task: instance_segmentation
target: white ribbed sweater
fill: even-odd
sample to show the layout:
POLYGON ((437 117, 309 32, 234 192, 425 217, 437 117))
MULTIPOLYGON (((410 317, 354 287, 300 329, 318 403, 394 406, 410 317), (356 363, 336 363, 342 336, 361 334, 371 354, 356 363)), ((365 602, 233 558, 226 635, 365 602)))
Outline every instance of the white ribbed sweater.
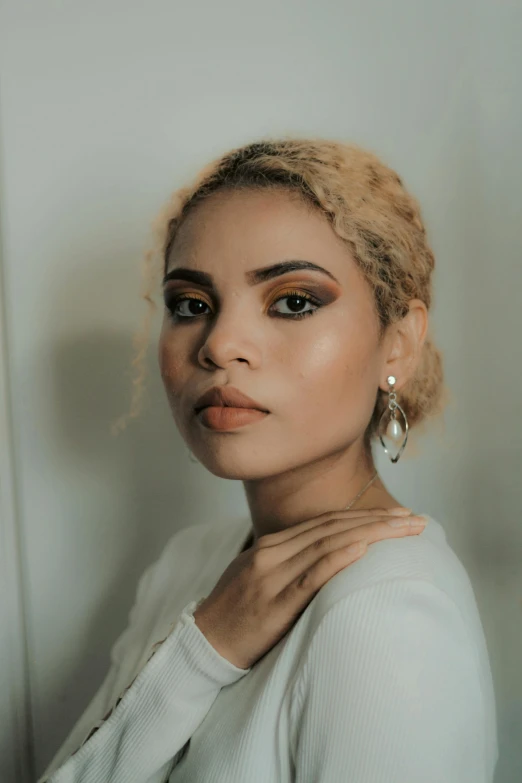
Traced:
POLYGON ((498 756, 495 700, 487 648, 472 586, 460 560, 448 545, 443 527, 432 516, 421 535, 376 542, 359 561, 341 570, 321 588, 287 634, 250 669, 239 669, 218 653, 195 624, 192 614, 199 600, 208 595, 230 561, 239 553, 252 525, 247 518, 198 524, 174 534, 158 559, 142 575, 127 627, 111 649, 111 666, 106 678, 38 783, 308 783, 491 783, 498 756))

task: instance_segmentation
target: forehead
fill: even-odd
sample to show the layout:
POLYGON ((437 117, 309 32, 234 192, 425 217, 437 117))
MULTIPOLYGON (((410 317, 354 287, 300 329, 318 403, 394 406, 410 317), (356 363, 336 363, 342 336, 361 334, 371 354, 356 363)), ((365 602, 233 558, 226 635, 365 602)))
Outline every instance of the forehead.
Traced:
POLYGON ((197 206, 181 226, 169 253, 167 272, 177 266, 193 267, 205 271, 233 271, 239 264, 243 270, 279 261, 284 258, 299 258, 314 261, 331 270, 338 278, 354 263, 347 245, 337 236, 324 214, 296 195, 282 189, 257 191, 241 190, 216 193, 197 206))

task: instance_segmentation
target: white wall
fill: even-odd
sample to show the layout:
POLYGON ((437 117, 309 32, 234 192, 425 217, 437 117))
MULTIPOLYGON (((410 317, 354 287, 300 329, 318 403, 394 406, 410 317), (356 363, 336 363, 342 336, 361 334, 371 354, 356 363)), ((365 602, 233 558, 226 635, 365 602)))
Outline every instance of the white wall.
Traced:
POLYGON ((101 681, 108 667, 108 648, 125 626, 138 577, 174 530, 212 515, 247 512, 240 482, 223 482, 191 463, 170 417, 158 376, 155 351, 160 314, 151 339, 148 409, 126 434, 114 440, 108 424, 127 409, 130 387, 131 338, 146 309, 139 299, 139 266, 152 219, 170 193, 213 155, 266 133, 309 133, 357 141, 374 150, 399 171, 421 201, 437 260, 432 328, 446 358, 447 380, 454 397, 443 436, 427 436, 413 459, 406 454, 396 466, 378 461, 394 495, 439 519, 472 578, 487 635, 499 704, 500 758, 496 783, 522 780, 522 603, 520 294, 521 132, 521 5, 517 2, 389 0, 267 0, 259 4, 229 0, 222 2, 3 0, 0 12, 0 122, 4 377, 1 514, 3 576, 12 591, 1 612, 11 623, 0 631, 1 783, 32 780, 40 774, 101 681))

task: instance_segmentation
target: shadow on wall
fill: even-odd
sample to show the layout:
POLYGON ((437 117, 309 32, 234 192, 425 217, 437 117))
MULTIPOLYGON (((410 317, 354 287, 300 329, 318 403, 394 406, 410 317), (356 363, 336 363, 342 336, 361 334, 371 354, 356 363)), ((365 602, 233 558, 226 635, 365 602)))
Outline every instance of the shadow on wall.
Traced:
MULTIPOLYGON (((38 391, 29 389, 26 399, 19 402, 25 421, 33 419, 29 437, 36 494, 40 485, 48 499, 42 503, 42 514, 28 512, 26 532, 28 571, 31 575, 32 659, 34 716, 36 771, 41 774, 87 706, 109 669, 109 649, 128 623, 128 614, 134 601, 138 580, 146 566, 158 557, 168 539, 178 530, 202 519, 207 497, 201 490, 202 471, 210 488, 214 479, 217 488, 209 493, 208 514, 213 511, 225 484, 188 460, 188 453, 170 413, 158 368, 156 347, 152 337, 148 352, 148 374, 143 409, 139 419, 130 421, 127 430, 116 437, 110 433, 110 424, 129 409, 131 389, 132 332, 102 328, 82 334, 78 325, 96 320, 87 310, 96 307, 101 321, 113 315, 107 291, 112 279, 116 281, 122 266, 129 266, 129 254, 124 254, 108 273, 106 264, 74 264, 57 292, 54 306, 60 315, 60 336, 64 334, 63 321, 72 326, 65 339, 52 341, 52 355, 37 354, 38 365, 26 370, 34 388, 34 378, 43 379, 38 391)), ((146 308, 135 291, 122 291, 113 310, 132 307, 138 328, 146 308)), ((154 317, 153 330, 161 319, 161 307, 154 317)))

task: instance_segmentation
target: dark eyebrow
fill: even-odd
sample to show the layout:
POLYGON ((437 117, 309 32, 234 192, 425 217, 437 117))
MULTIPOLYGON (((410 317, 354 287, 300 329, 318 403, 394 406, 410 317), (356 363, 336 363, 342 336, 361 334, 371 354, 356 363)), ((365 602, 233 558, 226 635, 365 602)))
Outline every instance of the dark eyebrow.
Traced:
MULTIPOLYGON (((335 278, 333 274, 326 269, 312 262, 301 260, 285 260, 285 261, 266 267, 246 272, 245 276, 248 284, 252 286, 295 270, 309 270, 318 271, 326 275, 339 284, 339 281, 335 278)), ((170 280, 186 280, 208 288, 213 288, 213 279, 211 275, 207 273, 187 268, 176 268, 164 276, 163 281, 163 286, 170 280)))

